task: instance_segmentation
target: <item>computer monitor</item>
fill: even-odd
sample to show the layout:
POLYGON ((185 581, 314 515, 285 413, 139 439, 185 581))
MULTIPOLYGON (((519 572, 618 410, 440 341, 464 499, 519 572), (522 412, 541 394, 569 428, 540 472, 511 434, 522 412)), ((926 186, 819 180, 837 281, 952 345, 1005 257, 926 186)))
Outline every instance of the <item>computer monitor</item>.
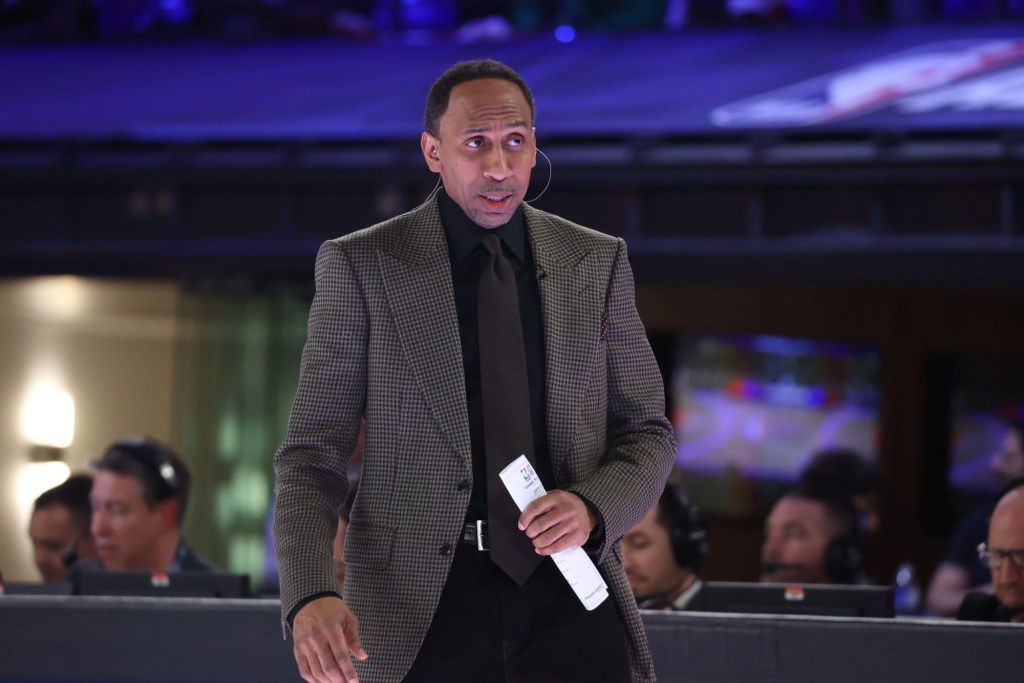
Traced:
POLYGON ((854 585, 842 585, 718 582, 705 582, 701 590, 688 608, 692 611, 761 614, 894 618, 894 592, 892 586, 854 585))
POLYGON ((835 448, 852 449, 871 461, 877 458, 880 424, 882 350, 875 346, 834 341, 751 334, 703 333, 688 331, 675 333, 672 351, 661 353, 660 363, 671 368, 671 417, 678 443, 676 466, 683 473, 691 499, 708 515, 762 519, 775 500, 795 482, 815 452, 835 448))
POLYGON ((44 583, 20 582, 5 582, 0 585, 0 595, 38 595, 67 596, 72 594, 72 585, 66 582, 44 583))
POLYGON ((949 535, 957 523, 969 514, 974 514, 984 504, 990 505, 1003 483, 991 469, 993 454, 999 450, 1012 422, 1024 419, 1024 355, 971 352, 933 354, 926 359, 926 378, 922 424, 922 452, 928 455, 923 460, 923 518, 926 532, 938 535, 949 535))
POLYGON ((76 587, 79 595, 106 596, 239 598, 252 597, 249 575, 217 572, 189 571, 167 573, 142 571, 98 571, 82 573, 76 587))

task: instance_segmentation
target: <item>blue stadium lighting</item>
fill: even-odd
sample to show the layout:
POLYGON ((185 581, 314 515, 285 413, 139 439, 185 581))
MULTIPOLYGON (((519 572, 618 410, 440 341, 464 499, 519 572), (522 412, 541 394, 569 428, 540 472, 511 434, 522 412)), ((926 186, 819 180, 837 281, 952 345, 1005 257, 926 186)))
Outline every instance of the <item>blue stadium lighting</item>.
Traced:
POLYGON ((571 25, 560 25, 555 30, 555 36, 556 40, 562 43, 570 43, 576 38, 576 30, 571 25))

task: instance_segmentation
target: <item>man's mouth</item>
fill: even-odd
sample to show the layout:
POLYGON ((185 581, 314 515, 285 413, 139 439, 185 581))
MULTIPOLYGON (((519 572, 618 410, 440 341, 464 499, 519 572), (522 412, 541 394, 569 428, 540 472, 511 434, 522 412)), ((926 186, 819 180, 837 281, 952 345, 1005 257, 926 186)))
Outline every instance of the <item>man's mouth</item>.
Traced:
POLYGON ((497 208, 505 206, 508 204, 514 195, 506 193, 483 193, 478 196, 485 201, 490 206, 497 208))

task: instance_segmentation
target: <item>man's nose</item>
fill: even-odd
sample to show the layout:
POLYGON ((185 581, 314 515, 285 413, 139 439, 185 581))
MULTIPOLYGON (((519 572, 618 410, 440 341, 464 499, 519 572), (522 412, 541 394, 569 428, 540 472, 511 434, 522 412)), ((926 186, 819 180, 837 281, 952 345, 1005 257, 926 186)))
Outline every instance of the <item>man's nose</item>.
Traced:
POLYGON ((503 180, 507 178, 511 175, 511 168, 509 162, 509 158, 502 147, 498 144, 487 154, 484 171, 486 176, 494 180, 503 180))
POLYGON ((90 531, 91 535, 95 536, 99 535, 106 530, 108 526, 107 523, 106 514, 98 510, 93 512, 90 527, 90 531))

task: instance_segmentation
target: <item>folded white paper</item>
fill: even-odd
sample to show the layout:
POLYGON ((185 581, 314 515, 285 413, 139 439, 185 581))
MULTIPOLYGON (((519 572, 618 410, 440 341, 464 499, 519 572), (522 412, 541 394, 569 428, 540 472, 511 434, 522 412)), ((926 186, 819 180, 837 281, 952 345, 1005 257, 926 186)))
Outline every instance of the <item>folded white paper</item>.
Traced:
MULTIPOLYGON (((608 597, 607 586, 593 562, 580 546, 551 555, 553 560, 587 610, 593 610, 608 597)), ((525 455, 521 455, 500 472, 500 477, 521 512, 535 498, 543 496, 546 492, 537 474, 525 455)))

